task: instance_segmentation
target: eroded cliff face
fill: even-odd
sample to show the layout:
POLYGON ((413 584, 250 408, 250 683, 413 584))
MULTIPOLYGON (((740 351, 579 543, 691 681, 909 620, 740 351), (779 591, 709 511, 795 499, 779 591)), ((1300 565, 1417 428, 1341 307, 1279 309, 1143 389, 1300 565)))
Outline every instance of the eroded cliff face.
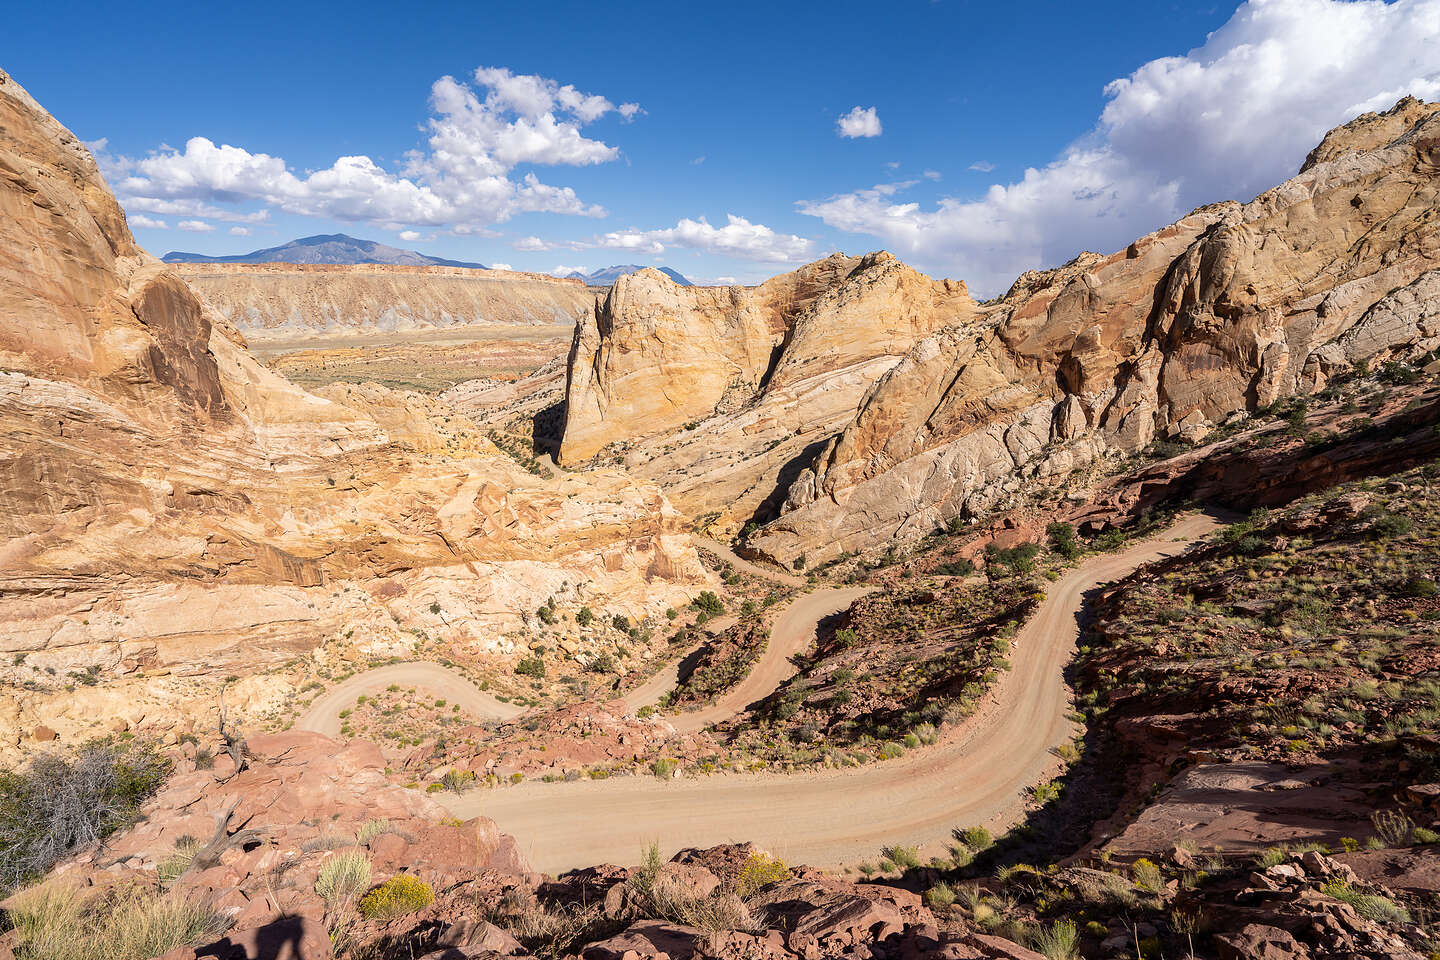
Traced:
POLYGON ((578 325, 569 363, 566 421, 560 456, 569 463, 605 452, 632 475, 655 480, 678 507, 695 515, 711 514, 717 532, 734 534, 747 521, 768 519, 777 509, 797 459, 813 459, 813 448, 848 422, 869 386, 897 363, 921 336, 971 316, 977 307, 963 284, 926 278, 883 252, 857 259, 836 254, 752 289, 680 288, 654 270, 624 277, 597 307, 594 322, 578 325))
POLYGON ((582 282, 529 273, 458 268, 373 265, 240 264, 174 264, 171 268, 216 312, 257 344, 305 343, 318 339, 460 330, 470 326, 517 325, 573 325, 593 308, 593 295, 582 282))
POLYGON ((1262 407, 1285 395, 1314 391, 1359 360, 1423 353, 1440 344, 1440 212, 1440 106, 1407 99, 1387 114, 1364 116, 1328 135, 1298 176, 1248 202, 1208 206, 1108 257, 1086 253, 1061 269, 1022 276, 1007 296, 922 341, 867 394, 856 416, 788 489, 785 514, 751 541, 756 550, 786 563, 803 554, 816 559, 890 539, 922 535, 953 517, 967 518, 1004 505, 1022 481, 1056 479, 1107 455, 1137 452, 1159 436, 1197 439, 1230 416, 1262 407))
POLYGON ((66 737, 96 732, 112 723, 155 724, 188 712, 214 713, 213 693, 227 674, 242 678, 234 702, 272 705, 295 691, 258 675, 289 658, 324 655, 337 662, 411 653, 424 638, 464 644, 505 661, 517 644, 508 634, 551 596, 639 614, 681 603, 710 580, 685 536, 681 518, 656 489, 609 470, 548 480, 534 477, 496 450, 466 418, 433 409, 434 400, 375 387, 329 389, 330 399, 302 391, 254 361, 240 336, 170 269, 136 247, 121 212, 84 147, 7 76, 0 72, 0 654, 0 754, 16 750, 24 733, 43 723, 66 737))

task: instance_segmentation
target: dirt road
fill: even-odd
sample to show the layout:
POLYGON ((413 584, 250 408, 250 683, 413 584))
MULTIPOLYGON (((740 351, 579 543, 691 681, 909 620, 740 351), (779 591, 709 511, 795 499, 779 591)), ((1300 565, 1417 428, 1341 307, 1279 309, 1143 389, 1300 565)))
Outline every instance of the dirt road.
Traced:
MULTIPOLYGON (((634 863, 644 844, 657 840, 666 856, 680 846, 751 840, 790 861, 830 867, 877 859, 882 844, 919 844, 925 853, 938 852, 953 826, 982 823, 997 829, 1016 820, 1023 810, 1023 789, 1056 773, 1059 763, 1048 751, 1074 734, 1063 670, 1074 651, 1084 593, 1095 585, 1125 575, 1143 563, 1174 554, 1217 525, 1209 516, 1190 516, 1155 538, 1115 554, 1090 558, 1051 585, 1046 600, 1012 645, 1012 664, 979 712, 941 744, 857 770, 705 777, 665 782, 643 777, 551 784, 531 782, 441 800, 457 816, 487 815, 515 837, 535 868, 550 872, 601 862, 634 863)), ((806 612, 818 620, 829 607, 819 602, 806 612)), ((826 590, 801 599, 820 599, 826 590)))
POLYGON ((415 687, 444 698, 478 719, 511 719, 523 713, 524 708, 503 702, 480 690, 472 682, 441 664, 429 662, 395 664, 370 670, 347 679, 319 696, 295 723, 295 729, 313 731, 332 737, 339 737, 342 720, 339 715, 342 710, 354 707, 357 696, 377 692, 393 684, 403 687, 415 687))

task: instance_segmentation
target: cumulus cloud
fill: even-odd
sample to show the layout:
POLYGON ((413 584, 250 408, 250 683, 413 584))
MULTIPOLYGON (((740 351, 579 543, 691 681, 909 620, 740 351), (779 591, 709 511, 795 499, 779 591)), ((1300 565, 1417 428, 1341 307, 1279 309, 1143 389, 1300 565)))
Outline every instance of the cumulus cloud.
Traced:
POLYGON ((510 271, 514 269, 509 263, 492 263, 489 269, 505 271, 510 271))
POLYGON ((802 263, 810 259, 815 246, 814 241, 800 236, 778 233, 769 227, 732 214, 728 216, 726 224, 718 227, 709 223, 705 217, 681 219, 674 227, 650 230, 634 230, 610 232, 587 242, 588 246, 635 251, 653 255, 662 253, 672 245, 740 259, 769 263, 802 263))
POLYGON ((604 249, 627 251, 655 259, 672 247, 681 247, 718 255, 764 263, 803 263, 811 259, 816 245, 813 240, 795 235, 780 233, 763 224, 754 223, 743 217, 728 215, 726 225, 714 226, 704 217, 680 219, 674 227, 647 230, 635 228, 610 232, 584 240, 548 241, 532 236, 513 241, 511 246, 521 251, 542 251, 558 249, 577 251, 604 249))
POLYGON ((252 232, 251 228, 240 226, 234 226, 229 229, 229 234, 236 236, 249 236, 252 232))
POLYGON ((847 138, 872 138, 882 135, 882 126, 875 107, 863 108, 857 105, 850 111, 837 119, 837 131, 840 136, 847 138))
POLYGON ((511 176, 520 164, 584 166, 616 160, 619 148, 586 136, 581 128, 612 112, 628 122, 643 112, 637 103, 613 104, 610 100, 540 76, 515 74, 507 69, 480 67, 468 83, 446 75, 432 84, 426 149, 410 151, 399 169, 389 170, 364 155, 338 157, 329 167, 298 176, 281 157, 199 137, 190 138, 181 150, 164 145, 140 160, 107 154, 104 141, 95 141, 96 158, 127 210, 247 222, 266 219, 269 207, 298 215, 374 224, 391 230, 407 226, 441 226, 478 231, 524 212, 547 212, 586 216, 604 216, 603 208, 582 202, 572 189, 543 183, 534 173, 511 176), (259 204, 261 210, 238 209, 259 204))
POLYGON ((988 161, 981 160, 971 164, 968 169, 973 171, 989 173, 995 169, 995 164, 988 161))
POLYGON ((558 265, 550 271, 551 276, 562 277, 567 277, 575 273, 587 274, 591 272, 589 268, 578 266, 568 266, 558 265))
POLYGON ((201 233, 212 232, 216 229, 214 225, 198 220, 182 220, 177 223, 177 228, 183 231, 201 233))
POLYGON ((422 236, 420 232, 412 230, 403 230, 398 235, 400 239, 409 242, 420 241, 422 236))
POLYGON ((133 227, 152 229, 168 229, 168 223, 163 220, 146 216, 143 214, 135 214, 127 217, 129 224, 133 227))
POLYGON ((898 184, 881 185, 799 205, 799 209, 839 229, 871 234, 927 269, 967 279, 982 293, 999 292, 1023 269, 1061 264, 1083 249, 1114 249, 1204 203, 1224 199, 1245 200, 1291 175, 1326 130, 1367 110, 1386 108, 1404 94, 1440 96, 1440 0, 1250 0, 1200 46, 1185 55, 1157 59, 1106 86, 1107 103, 1093 131, 1044 167, 1028 169, 1019 182, 993 185, 980 199, 941 198, 933 208, 895 200, 898 184))

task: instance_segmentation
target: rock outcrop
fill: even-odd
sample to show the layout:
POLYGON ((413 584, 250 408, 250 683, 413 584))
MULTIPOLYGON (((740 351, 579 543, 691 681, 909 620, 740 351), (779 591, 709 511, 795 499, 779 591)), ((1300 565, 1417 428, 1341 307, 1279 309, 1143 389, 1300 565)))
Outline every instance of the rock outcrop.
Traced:
POLYGON ((806 553, 812 560, 897 537, 920 536, 956 517, 967 519, 1005 505, 1022 481, 1046 482, 1105 457, 1137 452, 1159 437, 1195 440, 1232 415, 1260 409, 1283 397, 1317 390, 1362 359, 1375 362, 1423 354, 1440 344, 1440 218, 1440 106, 1407 99, 1384 115, 1367 115, 1329 134, 1298 176, 1248 202, 1207 206, 1109 256, 1084 254, 1060 269, 1023 275, 1005 297, 922 340, 868 392, 856 416, 789 485, 783 516, 751 541, 754 550, 784 562, 806 553))
POLYGON ((170 266, 211 308, 258 345, 308 342, 327 337, 377 336, 432 331, 461 332, 467 326, 522 325, 573 325, 591 310, 594 295, 580 281, 527 273, 424 266, 298 264, 174 264, 170 266))
POLYGON ((730 534, 747 522, 764 526, 748 541, 752 551, 788 565, 804 554, 812 561, 889 540, 923 535, 955 518, 966 520, 1006 506, 1026 481, 1043 483, 1142 449, 1158 438, 1197 441, 1222 421, 1319 388, 1358 363, 1418 356, 1440 345, 1440 238, 1436 215, 1440 170, 1440 107, 1407 98, 1386 114, 1368 114, 1328 134, 1296 177, 1248 202, 1210 204, 1108 256, 1086 252, 1059 269, 1024 274, 1003 298, 977 305, 961 284, 927 279, 881 252, 858 260, 836 255, 751 290, 682 290, 651 271, 624 278, 577 328, 569 362, 563 458, 572 463, 607 454, 633 475, 655 480, 680 507, 730 534))
POLYGON ((963 284, 930 280, 883 252, 858 259, 834 255, 751 289, 681 288, 653 270, 622 278, 576 331, 569 362, 565 427, 559 455, 570 464, 611 453, 631 474, 656 481, 683 511, 722 514, 721 529, 732 533, 744 523, 775 512, 790 465, 849 421, 865 391, 926 334, 970 317, 977 307, 963 284))
POLYGON ((238 676, 258 704, 281 702, 295 691, 253 676, 326 645, 343 658, 402 655, 427 637, 448 639, 506 658, 515 645, 504 637, 551 596, 606 604, 633 616, 685 602, 696 588, 713 583, 684 535, 681 518, 655 489, 610 471, 551 479, 536 476, 481 438, 466 420, 435 415, 428 400, 375 388, 331 389, 332 400, 304 392, 254 361, 238 331, 196 297, 179 275, 135 246, 122 214, 85 148, 6 75, 0 73, 0 653, 2 753, 18 749, 22 732, 46 725, 64 740, 122 724, 164 724, 181 712, 213 709, 213 692, 225 675, 238 676))

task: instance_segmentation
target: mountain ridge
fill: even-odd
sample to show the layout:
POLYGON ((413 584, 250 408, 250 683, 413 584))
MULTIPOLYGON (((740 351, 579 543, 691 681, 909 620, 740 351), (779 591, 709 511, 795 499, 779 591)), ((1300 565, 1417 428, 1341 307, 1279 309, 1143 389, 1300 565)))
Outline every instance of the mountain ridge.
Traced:
MULTIPOLYGON (((600 268, 589 273, 573 271, 566 275, 567 278, 580 279, 588 286, 611 286, 621 277, 646 269, 644 265, 626 264, 600 268)), ((658 266, 653 268, 664 274, 681 286, 686 287, 695 286, 694 282, 669 267, 658 266)))
POLYGON ((476 269, 490 269, 483 264, 436 257, 342 234, 321 234, 296 239, 277 246, 259 249, 243 254, 213 256, 179 251, 168 252, 160 259, 166 263, 274 263, 359 265, 366 264, 458 267, 476 269))

